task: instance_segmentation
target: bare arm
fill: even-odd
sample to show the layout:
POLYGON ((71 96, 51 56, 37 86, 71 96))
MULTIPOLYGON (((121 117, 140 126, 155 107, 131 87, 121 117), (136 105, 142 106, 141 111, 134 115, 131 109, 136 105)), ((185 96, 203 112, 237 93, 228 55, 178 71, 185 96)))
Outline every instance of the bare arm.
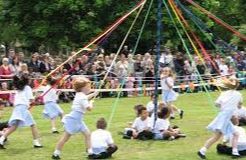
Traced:
POLYGON ((173 87, 173 84, 170 84, 166 78, 165 81, 165 82, 170 89, 174 88, 173 87))
POLYGON ((98 92, 94 92, 92 93, 87 95, 87 98, 90 100, 97 96, 98 94, 98 92))

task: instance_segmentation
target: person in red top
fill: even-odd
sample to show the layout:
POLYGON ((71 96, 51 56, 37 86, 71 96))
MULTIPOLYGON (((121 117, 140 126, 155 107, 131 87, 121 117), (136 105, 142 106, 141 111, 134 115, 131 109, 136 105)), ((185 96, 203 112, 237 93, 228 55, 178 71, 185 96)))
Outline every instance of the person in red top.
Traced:
POLYGON ((0 67, 0 78, 3 79, 10 79, 14 76, 13 71, 11 68, 11 64, 10 66, 8 58, 3 58, 2 61, 2 65, 0 67))
MULTIPOLYGON (((0 102, 1 100, 0 105, 7 106, 12 105, 11 101, 10 103, 11 93, 1 93, 0 96, 0 102)), ((7 82, 2 82, 1 85, 1 89, 0 87, 1 91, 7 91, 8 90, 8 86, 7 82)))

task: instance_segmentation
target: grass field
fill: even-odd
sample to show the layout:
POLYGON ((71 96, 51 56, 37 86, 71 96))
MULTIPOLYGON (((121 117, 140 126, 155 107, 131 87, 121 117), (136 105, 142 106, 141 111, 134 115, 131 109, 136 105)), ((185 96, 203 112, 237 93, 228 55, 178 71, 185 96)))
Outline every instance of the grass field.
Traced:
MULTIPOLYGON (((208 124, 215 116, 217 112, 216 108, 212 106, 211 102, 205 93, 198 93, 194 94, 184 94, 180 95, 176 105, 185 110, 185 114, 184 119, 180 120, 177 116, 175 120, 172 120, 172 124, 178 125, 188 137, 174 141, 146 141, 128 140, 122 139, 122 136, 117 134, 126 127, 127 122, 133 121, 135 117, 133 110, 133 106, 140 103, 145 104, 149 101, 149 97, 137 98, 121 98, 118 104, 113 117, 109 129, 112 133, 115 141, 119 148, 118 152, 114 155, 112 159, 119 160, 195 160, 199 158, 196 155, 197 150, 202 146, 205 141, 212 134, 205 129, 208 124)), ((49 160, 52 154, 56 144, 61 135, 62 134, 57 135, 51 134, 50 127, 50 122, 42 118, 42 106, 38 106, 33 111, 33 115, 39 129, 39 130, 44 148, 40 149, 33 149, 31 132, 29 128, 23 128, 19 129, 9 137, 9 141, 6 146, 8 150, 0 150, 0 160, 49 160)), ((101 117, 109 118, 112 110, 112 105, 116 99, 110 98, 96 100, 94 110, 86 115, 85 120, 91 130, 95 130, 95 123, 98 118, 101 117)), ((86 159, 86 155, 85 151, 83 135, 77 134, 66 144, 62 153, 62 159, 67 160, 81 160, 86 159)), ((230 157, 218 155, 215 150, 215 145, 208 151, 207 156, 209 160, 228 160, 230 157)), ((12 108, 5 108, 2 120, 8 120, 12 110, 12 108)), ((67 114, 70 110, 70 104, 60 104, 67 114)), ((218 93, 212 93, 211 97, 214 101, 218 94, 218 93)), ((243 94, 244 100, 246 97, 246 90, 240 92, 243 94)), ((58 130, 62 131, 62 126, 59 122, 58 130)))

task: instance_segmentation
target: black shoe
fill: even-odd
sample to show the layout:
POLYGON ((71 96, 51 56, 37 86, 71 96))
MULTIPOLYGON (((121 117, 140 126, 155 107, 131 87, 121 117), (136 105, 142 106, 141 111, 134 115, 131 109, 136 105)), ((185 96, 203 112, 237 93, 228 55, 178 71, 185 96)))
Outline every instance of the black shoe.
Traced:
POLYGON ((131 136, 125 135, 123 135, 123 139, 131 139, 131 136))
POLYGON ((37 148, 43 148, 43 146, 39 146, 35 145, 32 147, 37 148))
POLYGON ((181 110, 179 115, 180 117, 180 119, 182 119, 184 114, 184 112, 185 111, 181 110))
POLYGON ((239 155, 233 155, 232 153, 232 159, 237 159, 242 157, 239 155))
POLYGON ((5 145, 0 144, 0 149, 7 149, 3 146, 5 145))
POLYGON ((53 134, 59 134, 59 131, 52 131, 53 134))
POLYGON ((197 153, 200 158, 202 159, 206 159, 206 156, 204 155, 199 151, 197 153))
POLYGON ((52 159, 58 160, 61 159, 60 156, 56 155, 52 155, 52 159))
POLYGON ((176 118, 172 116, 170 118, 171 120, 176 118))
POLYGON ((101 156, 101 154, 89 154, 88 157, 88 159, 102 159, 101 156))

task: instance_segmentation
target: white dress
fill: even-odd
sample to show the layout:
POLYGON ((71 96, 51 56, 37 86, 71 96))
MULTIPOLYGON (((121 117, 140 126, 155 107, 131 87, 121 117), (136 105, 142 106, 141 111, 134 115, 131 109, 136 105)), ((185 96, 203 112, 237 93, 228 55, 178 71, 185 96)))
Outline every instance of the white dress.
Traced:
POLYGON ((47 85, 44 89, 43 95, 44 94, 45 94, 43 98, 44 100, 44 108, 43 113, 44 117, 49 119, 53 119, 57 117, 62 115, 64 113, 63 111, 57 103, 58 97, 56 93, 56 90, 49 85, 47 85))
POLYGON ((15 106, 11 116, 9 120, 9 126, 12 126, 17 125, 18 127, 31 126, 35 124, 35 121, 34 121, 32 116, 29 110, 28 111, 29 104, 31 99, 34 99, 32 92, 32 90, 30 86, 26 85, 22 91, 18 91, 15 95, 14 102, 14 106, 15 106))
POLYGON ((72 111, 63 118, 62 121, 64 125, 64 128, 66 132, 72 135, 73 134, 80 132, 84 132, 89 131, 89 130, 83 120, 84 116, 84 114, 86 111, 87 107, 90 105, 87 96, 82 92, 77 92, 73 101, 72 107, 72 111))
POLYGON ((167 84, 167 83, 172 86, 174 86, 174 79, 172 77, 169 77, 161 79, 162 95, 162 100, 165 102, 172 102, 176 100, 178 96, 178 95, 171 87, 170 89, 168 85, 167 84))
POLYGON ((216 101, 217 104, 220 104, 221 108, 221 110, 215 118, 207 127, 208 130, 215 132, 220 132, 224 135, 229 135, 235 132, 235 130, 231 121, 232 116, 234 112, 237 108, 239 103, 242 102, 242 96, 238 91, 234 90, 230 90, 222 93, 221 94, 216 101))

